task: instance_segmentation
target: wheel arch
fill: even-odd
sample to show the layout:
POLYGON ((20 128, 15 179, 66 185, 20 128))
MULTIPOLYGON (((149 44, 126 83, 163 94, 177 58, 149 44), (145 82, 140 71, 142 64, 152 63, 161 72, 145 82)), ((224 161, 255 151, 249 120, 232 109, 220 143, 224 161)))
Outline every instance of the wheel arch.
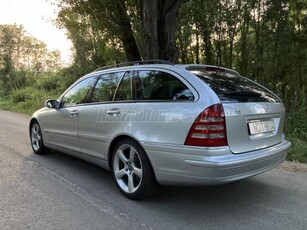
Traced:
POLYGON ((36 118, 32 117, 29 123, 29 135, 31 132, 31 128, 34 122, 37 122, 39 124, 38 120, 36 118))
MULTIPOLYGON (((110 170, 112 170, 112 158, 113 152, 115 148, 117 143, 124 139, 129 139, 135 142, 142 148, 146 155, 150 163, 152 170, 153 168, 153 167, 149 157, 147 153, 141 143, 136 139, 128 135, 126 135, 122 134, 114 138, 111 142, 108 149, 107 154, 108 165, 110 170)), ((155 171, 154 174, 155 176, 155 171)))
MULTIPOLYGON (((109 146, 108 157, 108 163, 114 179, 120 191, 127 197, 131 199, 138 200, 144 199, 150 197, 154 195, 158 188, 158 182, 156 178, 155 172, 153 169, 152 164, 148 155, 141 143, 134 138, 128 135, 121 135, 114 138, 111 142, 109 146), (118 170, 118 167, 113 168, 112 162, 114 158, 113 154, 116 147, 123 148, 128 142, 130 146, 127 146, 130 148, 131 146, 138 149, 138 157, 141 162, 142 167, 140 167, 142 171, 141 178, 138 183, 136 188, 132 184, 133 191, 127 191, 127 186, 129 187, 130 182, 124 182, 124 179, 120 178, 118 180, 116 175, 115 177, 115 170, 118 170)), ((129 177, 133 177, 131 173, 126 175, 127 176, 126 180, 130 181, 129 177)), ((126 170, 125 174, 130 170, 126 166, 126 170)), ((120 169, 123 170, 124 168, 120 169)))

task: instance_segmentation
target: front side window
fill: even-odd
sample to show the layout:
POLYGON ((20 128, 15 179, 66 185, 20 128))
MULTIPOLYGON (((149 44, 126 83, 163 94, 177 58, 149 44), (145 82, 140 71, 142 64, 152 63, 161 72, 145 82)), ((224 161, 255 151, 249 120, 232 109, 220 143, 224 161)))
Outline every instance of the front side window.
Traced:
POLYGON ((98 80, 91 97, 90 102, 103 102, 112 101, 118 84, 124 74, 124 72, 116 72, 114 73, 109 73, 101 75, 98 80))
POLYGON ((95 79, 95 77, 90 77, 78 83, 74 86, 63 96, 62 101, 62 107, 67 107, 85 103, 86 101, 87 96, 90 89, 94 83, 95 79))
POLYGON ((172 75, 168 73, 160 71, 149 71, 145 70, 143 71, 138 71, 137 86, 136 93, 138 94, 137 98, 145 100, 194 100, 194 97, 192 93, 179 79, 172 75))

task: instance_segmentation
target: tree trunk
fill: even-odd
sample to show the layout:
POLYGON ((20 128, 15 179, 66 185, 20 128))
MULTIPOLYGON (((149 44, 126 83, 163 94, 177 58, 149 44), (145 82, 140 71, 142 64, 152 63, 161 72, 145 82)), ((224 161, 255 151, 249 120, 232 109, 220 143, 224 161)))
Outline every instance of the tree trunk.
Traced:
POLYGON ((158 36, 157 21, 158 17, 157 6, 157 0, 144 0, 143 3, 143 15, 143 43, 144 41, 143 48, 143 57, 145 60, 152 59, 157 59, 159 58, 158 49, 159 51, 158 42, 158 36))
POLYGON ((179 55, 178 54, 178 50, 176 46, 176 37, 175 39, 176 31, 177 16, 180 6, 184 3, 189 1, 187 0, 158 0, 158 21, 157 25, 158 33, 159 57, 161 59, 167 60, 176 63, 178 60, 179 55))
POLYGON ((240 64, 241 73, 244 75, 246 75, 248 71, 248 54, 247 45, 248 41, 247 41, 249 29, 249 19, 250 21, 248 8, 246 5, 244 8, 244 19, 241 31, 241 66, 240 64))
MULTIPOLYGON (((180 53, 179 54, 181 63, 187 63, 187 52, 188 54, 186 47, 187 47, 183 36, 178 36, 178 41, 180 53)), ((182 29, 181 34, 185 33, 184 32, 182 29)))
POLYGON ((231 37, 229 51, 229 68, 232 69, 233 65, 233 49, 234 39, 235 38, 231 37))
POLYGON ((155 59, 157 58, 167 60, 173 62, 177 62, 179 57, 178 50, 176 46, 176 22, 177 16, 180 6, 189 0, 144 0, 143 5, 143 37, 144 41, 143 48, 143 55, 144 59, 155 59))
POLYGON ((128 61, 136 61, 141 60, 140 52, 139 51, 133 32, 129 17, 128 18, 127 10, 125 6, 125 1, 123 0, 118 0, 114 2, 118 13, 117 15, 118 25, 121 29, 120 33, 120 37, 123 43, 123 47, 128 61))
POLYGON ((196 38, 196 45, 195 49, 196 57, 196 64, 199 64, 200 62, 200 57, 199 59, 200 53, 200 47, 199 43, 200 45, 199 38, 199 26, 196 22, 196 30, 195 34, 196 38))
POLYGON ((213 59, 212 51, 211 46, 212 48, 211 41, 211 35, 209 31, 207 30, 206 29, 203 33, 204 44, 205 52, 205 60, 206 64, 214 64, 213 59))

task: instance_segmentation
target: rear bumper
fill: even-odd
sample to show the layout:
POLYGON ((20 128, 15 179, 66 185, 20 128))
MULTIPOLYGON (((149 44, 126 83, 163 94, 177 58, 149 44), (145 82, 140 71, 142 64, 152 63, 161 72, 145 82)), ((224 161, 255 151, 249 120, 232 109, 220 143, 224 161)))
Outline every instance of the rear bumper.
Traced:
POLYGON ((238 180, 256 175, 269 170, 281 164, 285 159, 287 153, 291 145, 289 141, 284 140, 283 142, 277 145, 270 147, 242 154, 232 154, 228 147, 218 148, 204 148, 180 146, 160 146, 144 143, 144 147, 152 164, 158 182, 163 185, 207 185, 220 184, 238 180))

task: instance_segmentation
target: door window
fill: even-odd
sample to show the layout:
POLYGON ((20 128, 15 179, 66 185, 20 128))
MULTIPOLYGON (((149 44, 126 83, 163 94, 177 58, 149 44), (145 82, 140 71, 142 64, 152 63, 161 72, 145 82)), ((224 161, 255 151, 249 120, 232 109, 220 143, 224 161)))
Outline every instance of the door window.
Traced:
POLYGON ((90 77, 78 83, 74 86, 63 96, 62 101, 62 107, 75 106, 73 105, 81 104, 85 103, 87 98, 88 93, 90 89, 93 85, 95 80, 95 77, 90 77))
POLYGON ((101 75, 98 80, 91 97, 90 101, 93 102, 103 102, 112 101, 118 84, 124 74, 124 72, 118 72, 114 73, 109 73, 101 75))
POLYGON ((126 72, 122 80, 121 81, 116 93, 114 100, 117 101, 121 101, 132 100, 132 81, 131 83, 132 77, 132 72, 126 72))
POLYGON ((194 100, 194 97, 192 93, 179 79, 172 75, 168 73, 160 71, 149 71, 138 71, 138 77, 136 81, 136 88, 137 86, 136 93, 138 99, 149 100, 194 100))

